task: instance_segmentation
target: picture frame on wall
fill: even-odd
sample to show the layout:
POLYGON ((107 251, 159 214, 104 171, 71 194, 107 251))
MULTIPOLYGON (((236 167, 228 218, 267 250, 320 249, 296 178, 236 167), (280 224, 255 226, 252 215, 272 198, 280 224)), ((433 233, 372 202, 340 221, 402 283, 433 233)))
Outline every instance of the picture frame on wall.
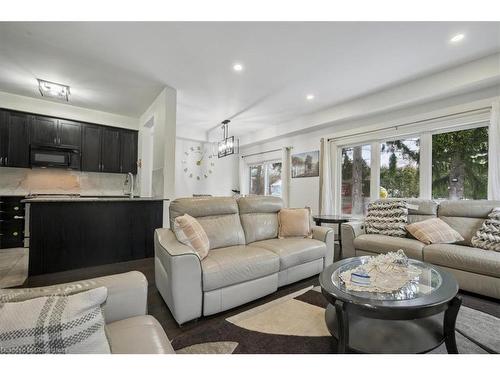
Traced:
POLYGON ((319 150, 315 150, 317 151, 312 151, 300 153, 292 155, 291 160, 291 177, 294 178, 319 177, 319 150))

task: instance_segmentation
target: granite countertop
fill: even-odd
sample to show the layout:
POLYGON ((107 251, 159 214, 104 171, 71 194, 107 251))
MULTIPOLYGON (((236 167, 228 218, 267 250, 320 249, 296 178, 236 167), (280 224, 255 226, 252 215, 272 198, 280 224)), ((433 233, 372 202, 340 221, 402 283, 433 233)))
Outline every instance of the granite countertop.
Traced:
POLYGON ((138 197, 130 198, 126 196, 121 197, 115 196, 102 196, 98 197, 94 196, 63 197, 62 197, 36 197, 24 199, 22 202, 25 203, 36 203, 59 202, 111 202, 124 201, 128 202, 147 201, 169 201, 169 199, 164 198, 142 197, 138 197))

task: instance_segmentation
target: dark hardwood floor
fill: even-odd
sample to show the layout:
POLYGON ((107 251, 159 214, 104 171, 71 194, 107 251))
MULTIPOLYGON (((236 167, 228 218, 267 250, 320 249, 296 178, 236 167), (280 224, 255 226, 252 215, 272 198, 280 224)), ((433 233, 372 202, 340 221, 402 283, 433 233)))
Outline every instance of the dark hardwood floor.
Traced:
MULTIPOLYGON (((158 291, 155 284, 154 271, 154 257, 138 260, 60 272, 29 277, 22 287, 35 287, 70 282, 136 270, 142 272, 148 280, 148 312, 158 320, 171 340, 181 334, 196 326, 210 325, 228 317, 278 298, 311 285, 318 285, 318 277, 315 276, 281 288, 275 293, 244 305, 216 315, 200 318, 196 321, 188 322, 179 327, 173 318, 169 310, 158 291)), ((491 314, 500 318, 500 301, 469 293, 461 292, 463 300, 463 305, 491 314)))

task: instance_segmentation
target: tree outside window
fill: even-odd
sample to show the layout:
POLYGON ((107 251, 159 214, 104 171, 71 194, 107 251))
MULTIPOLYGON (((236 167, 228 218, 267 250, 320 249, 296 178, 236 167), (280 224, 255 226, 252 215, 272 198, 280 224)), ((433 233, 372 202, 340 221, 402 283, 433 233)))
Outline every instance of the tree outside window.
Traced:
POLYGON ((250 166, 250 187, 249 191, 250 195, 264 195, 281 196, 282 186, 281 172, 282 166, 282 162, 267 162, 258 165, 250 166))
POLYGON ((432 136, 432 195, 434 199, 448 199, 452 200, 469 199, 487 199, 488 171, 488 127, 481 127, 472 129, 436 134, 432 136))

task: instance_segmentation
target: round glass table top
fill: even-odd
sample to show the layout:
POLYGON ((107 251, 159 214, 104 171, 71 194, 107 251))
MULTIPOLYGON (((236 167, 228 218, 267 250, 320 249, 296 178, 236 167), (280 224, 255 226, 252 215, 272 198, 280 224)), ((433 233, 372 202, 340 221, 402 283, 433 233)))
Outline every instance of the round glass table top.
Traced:
POLYGON ((334 286, 342 292, 360 298, 364 298, 372 300, 391 301, 410 300, 430 295, 440 287, 442 283, 442 277, 439 271, 430 265, 416 260, 409 259, 409 265, 420 269, 419 275, 414 277, 402 287, 394 292, 386 293, 352 290, 348 289, 340 276, 344 272, 355 268, 365 263, 372 257, 366 256, 361 257, 351 258, 351 260, 346 262, 335 269, 331 276, 331 280, 334 286))

